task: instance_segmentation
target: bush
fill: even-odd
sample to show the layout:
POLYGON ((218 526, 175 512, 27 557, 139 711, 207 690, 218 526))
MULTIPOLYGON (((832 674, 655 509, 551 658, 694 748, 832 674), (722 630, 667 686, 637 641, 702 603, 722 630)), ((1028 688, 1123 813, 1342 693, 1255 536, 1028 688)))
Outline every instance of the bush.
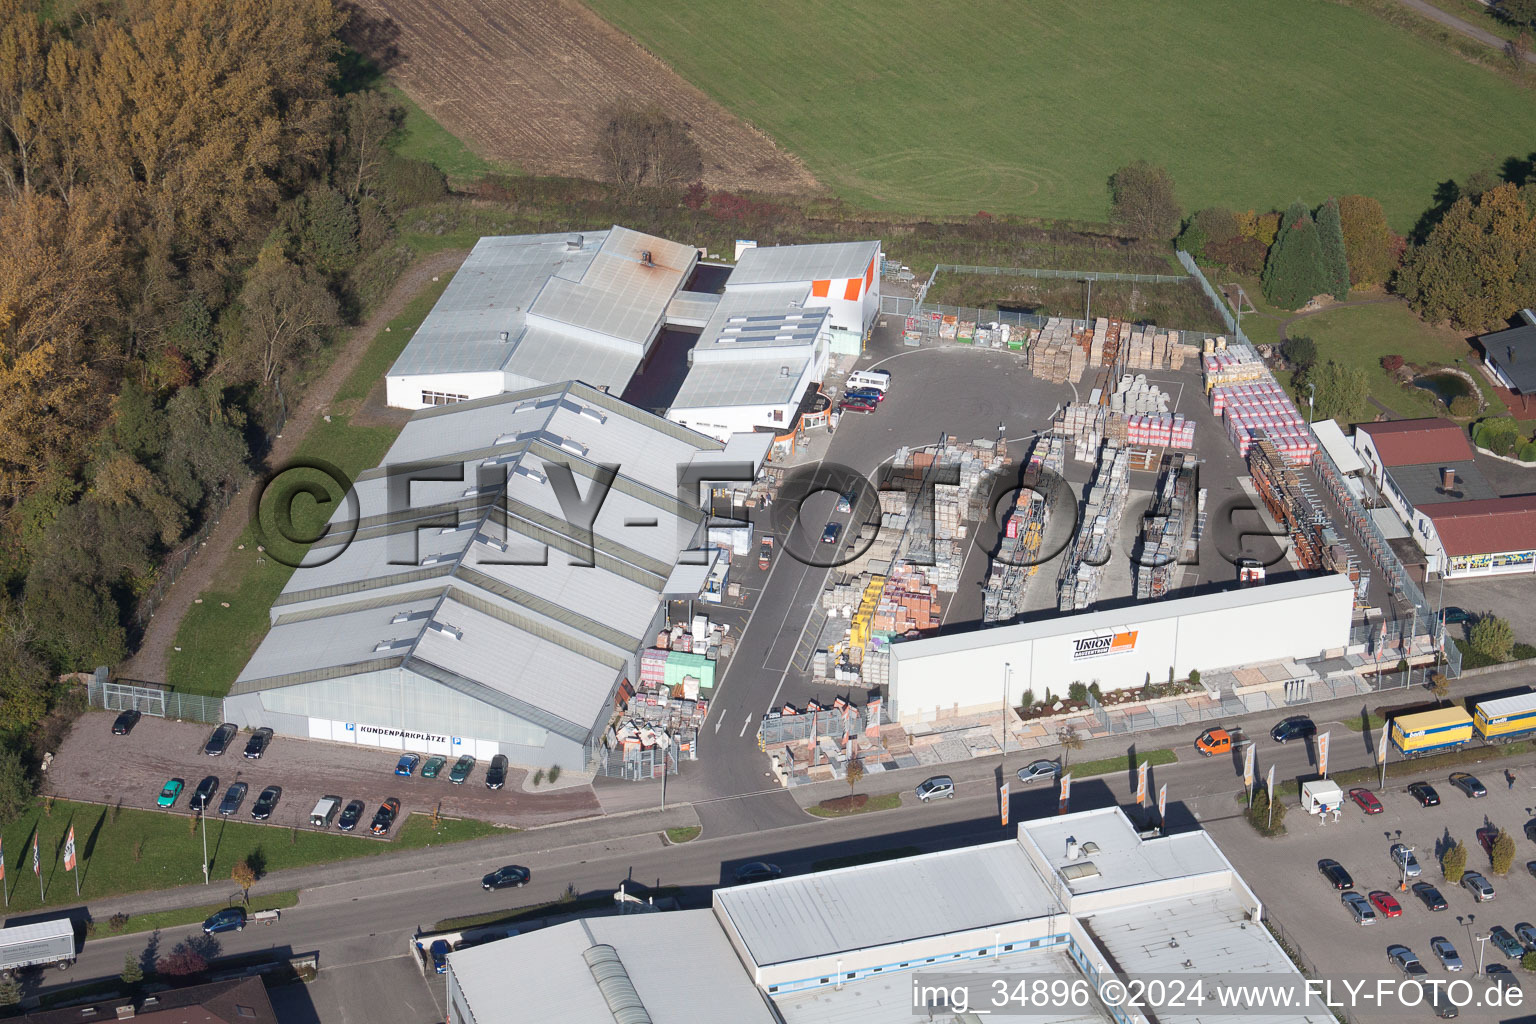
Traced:
POLYGON ((1087 703, 1088 689, 1086 685, 1079 681, 1072 683, 1069 688, 1068 698, 1075 703, 1087 703))
POLYGON ((1314 364, 1317 359, 1317 348, 1315 343, 1310 337, 1296 337, 1287 339, 1282 346, 1282 354, 1287 361, 1299 369, 1304 369, 1314 364))
POLYGON ((1275 837, 1285 834, 1284 822, 1287 806, 1283 799, 1274 804, 1272 821, 1270 814, 1270 805, 1267 788, 1260 788, 1253 798, 1252 807, 1244 812, 1251 826, 1262 835, 1269 837, 1275 837))
POLYGON ((1495 840, 1490 853, 1492 871, 1501 876, 1507 875, 1513 863, 1516 853, 1515 839, 1506 832, 1501 830, 1495 840))
POLYGON ((1512 652, 1513 642, 1512 629, 1507 621, 1490 615, 1486 615, 1476 620, 1471 629, 1469 643, 1473 652, 1493 662, 1509 661, 1512 652))
POLYGON ((561 770, 560 766, 557 764, 551 767, 548 774, 549 782, 553 784, 556 782, 560 774, 561 770))
POLYGON ((387 206, 396 212, 427 204, 444 198, 447 194, 447 183, 443 172, 430 162, 403 158, 392 154, 382 163, 375 183, 387 206))
POLYGON ((1522 967, 1529 971, 1536 971, 1536 951, 1525 953, 1522 957, 1520 962, 1522 967))
POLYGON ((1517 456, 1518 460, 1529 462, 1536 462, 1536 441, 1528 441, 1522 445, 1517 456))
POLYGON ((1481 410, 1478 400, 1470 395, 1458 395, 1452 399, 1449 409, 1451 415, 1460 418, 1468 418, 1476 415, 1481 410))
POLYGON ((1405 363, 1404 359, 1401 355, 1393 354, 1382 356, 1380 361, 1382 368, 1389 373, 1395 373, 1403 367, 1405 363))
POLYGON ((1466 869, 1467 853, 1465 846, 1458 841, 1454 843, 1444 851, 1441 857, 1441 866, 1444 879, 1451 884, 1459 884, 1466 869))
POLYGON ((1522 443, 1519 434, 1519 426, 1513 418, 1505 416, 1482 421, 1474 429, 1473 438, 1476 445, 1496 454, 1507 455, 1513 454, 1522 443))
POLYGON ((1028 689, 1022 694, 1020 705, 1021 710, 1027 710, 1033 707, 1036 702, 1034 693, 1032 689, 1028 689))
POLYGON ((1193 669, 1189 673, 1188 680, 1191 686, 1200 686, 1201 676, 1198 670, 1193 669))

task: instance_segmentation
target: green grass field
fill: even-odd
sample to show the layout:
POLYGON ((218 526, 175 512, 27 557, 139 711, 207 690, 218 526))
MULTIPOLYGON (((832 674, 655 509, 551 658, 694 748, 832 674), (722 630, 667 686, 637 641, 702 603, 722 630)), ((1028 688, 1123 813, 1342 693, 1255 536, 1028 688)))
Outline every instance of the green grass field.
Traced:
MULTIPOLYGON (((37 799, 28 811, 4 826, 5 874, 9 890, 9 914, 201 882, 202 834, 191 816, 130 809, 114 810, 101 805, 55 800, 50 812, 44 799, 37 799), (76 899, 73 875, 64 869, 62 851, 67 829, 74 824, 82 894, 76 899), (38 878, 32 873, 31 850, 34 831, 40 840, 41 876, 47 899, 40 905, 38 878)), ((212 818, 206 821, 212 897, 238 889, 230 879, 231 867, 244 858, 260 858, 265 873, 477 838, 511 831, 472 819, 441 819, 435 830, 428 815, 411 814, 392 843, 305 829, 291 829, 212 818)), ((262 908, 262 893, 272 887, 259 880, 252 890, 252 906, 262 908)))
MULTIPOLYGON (((256 550, 260 541, 249 527, 225 562, 224 586, 206 590, 184 618, 170 656, 168 682, 179 690, 223 697, 270 627, 269 608, 290 579, 293 569, 256 550)), ((348 416, 333 414, 329 423, 321 420, 299 448, 299 457, 324 460, 351 478, 380 462, 397 435, 395 428, 351 426, 348 416)), ((359 403, 403 348, 453 277, 445 273, 438 282, 431 283, 374 339, 355 370, 338 390, 337 402, 359 403)), ((328 519, 328 509, 302 496, 294 502, 295 527, 311 534, 328 519)), ((267 539, 273 537, 270 509, 262 506, 267 539)), ((303 551, 285 547, 289 561, 296 561, 303 551)), ((326 487, 326 478, 314 474, 313 480, 326 487)), ((331 485, 332 498, 340 501, 341 494, 331 485)))
POLYGON ((403 120, 391 148, 401 157, 427 161, 438 167, 454 186, 468 184, 489 173, 512 173, 514 168, 479 156, 395 86, 383 85, 383 91, 403 110, 403 120))
POLYGON ((752 4, 697 0, 590 0, 590 5, 731 110, 801 157, 820 180, 851 201, 877 208, 966 215, 981 210, 1098 221, 1106 216, 1106 177, 1118 166, 1141 157, 1169 167, 1186 208, 1222 203, 1239 209, 1283 207, 1298 196, 1316 204, 1331 193, 1360 192, 1377 196, 1397 230, 1406 230, 1430 203, 1435 184, 1529 152, 1536 133, 1536 106, 1522 87, 1362 10, 1321 0, 1231 6, 1210 0, 1177 0, 1149 5, 1035 4, 1024 7, 969 0, 940 4, 918 0, 848 0, 832 5, 799 0, 752 4))

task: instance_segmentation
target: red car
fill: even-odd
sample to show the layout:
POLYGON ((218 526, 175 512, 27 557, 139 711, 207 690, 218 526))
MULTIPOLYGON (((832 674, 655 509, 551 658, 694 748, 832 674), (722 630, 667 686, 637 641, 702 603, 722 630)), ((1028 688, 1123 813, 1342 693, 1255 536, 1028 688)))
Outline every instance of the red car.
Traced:
POLYGON ((1381 915, 1388 918, 1393 918, 1401 916, 1401 906, 1395 898, 1387 892, 1378 890, 1370 892, 1368 897, 1370 902, 1381 915))
POLYGON ((861 398, 845 398, 839 404, 838 408, 842 411, 873 412, 876 408, 876 403, 870 400, 861 398))
POLYGON ((1485 852, 1491 859, 1494 845, 1501 831, 1495 827, 1483 827, 1476 830, 1476 836, 1485 852))
POLYGON ((1347 795, 1355 801, 1366 814, 1375 814, 1382 813, 1383 807, 1380 801, 1367 789, 1358 787, 1350 790, 1347 795))

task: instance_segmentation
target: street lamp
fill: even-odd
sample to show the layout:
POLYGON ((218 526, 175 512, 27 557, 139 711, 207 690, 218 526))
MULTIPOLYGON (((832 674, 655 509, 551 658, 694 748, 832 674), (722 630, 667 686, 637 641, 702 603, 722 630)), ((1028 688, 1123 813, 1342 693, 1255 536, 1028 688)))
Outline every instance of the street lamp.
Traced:
POLYGON ((1479 976, 1483 975, 1484 952, 1486 942, 1491 938, 1491 934, 1482 934, 1476 936, 1479 946, 1478 968, 1477 975, 1479 976))
POLYGON ((1402 879, 1400 885, 1400 892, 1406 892, 1408 888, 1408 883, 1407 866, 1410 858, 1417 847, 1411 846, 1404 846, 1404 853, 1401 860, 1402 879))
POLYGON ((1309 426, 1313 421, 1313 411, 1315 399, 1315 384, 1310 380, 1308 381, 1309 393, 1309 419, 1308 417, 1309 426))
POLYGON ((1005 662, 1004 667, 1002 705, 1002 754, 1004 762, 1006 761, 1008 716, 1007 715, 1009 700, 1009 683, 1011 679, 1011 662, 1005 662))
POLYGON ((203 807, 199 808, 198 814, 201 824, 203 854, 202 861, 202 865, 205 882, 205 886, 209 884, 209 867, 206 840, 206 818, 204 811, 207 802, 205 797, 203 807))

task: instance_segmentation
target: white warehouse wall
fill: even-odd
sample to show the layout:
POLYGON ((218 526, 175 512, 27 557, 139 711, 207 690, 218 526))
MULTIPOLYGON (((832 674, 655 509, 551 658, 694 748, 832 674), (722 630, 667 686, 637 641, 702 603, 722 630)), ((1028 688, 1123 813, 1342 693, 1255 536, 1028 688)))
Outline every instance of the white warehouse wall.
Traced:
POLYGON ((502 394, 506 390, 504 374, 500 370, 491 372, 429 374, 402 376, 390 376, 386 378, 386 404, 391 407, 415 410, 428 407, 422 400, 422 391, 432 391, 447 394, 467 395, 470 400, 502 394))
POLYGON ((931 720, 941 713, 998 708, 1009 666, 1008 701, 1015 707, 1025 690, 1065 695, 1073 682, 1098 683, 1103 690, 1143 685, 1149 673, 1153 681, 1166 681, 1170 666, 1177 678, 1186 678, 1192 668, 1202 672, 1293 658, 1306 658, 1347 646, 1354 592, 1346 577, 1336 574, 1237 590, 893 644, 890 693, 895 710, 903 722, 931 720))

